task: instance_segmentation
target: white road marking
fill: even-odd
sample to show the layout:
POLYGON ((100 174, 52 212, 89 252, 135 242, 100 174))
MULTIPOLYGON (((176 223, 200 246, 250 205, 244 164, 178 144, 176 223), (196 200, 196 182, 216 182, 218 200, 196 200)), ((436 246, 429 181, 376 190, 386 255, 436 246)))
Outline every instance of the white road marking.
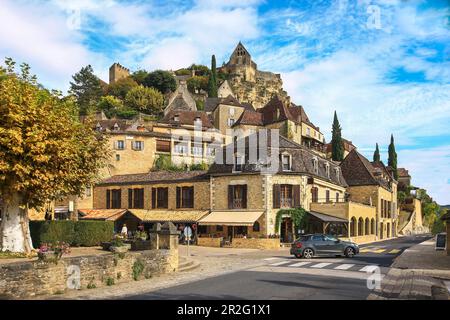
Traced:
POLYGON ((311 266, 313 268, 323 268, 329 265, 331 265, 331 263, 321 263, 311 266))
POLYGON ((278 263, 269 264, 272 266, 278 266, 292 262, 290 261, 282 261, 280 262, 276 262, 278 263))
POLYGON ((372 272, 376 269, 380 267, 372 265, 371 265, 367 266, 366 266, 359 270, 359 271, 364 272, 372 272))
POLYGON ((272 258, 267 258, 263 260, 265 261, 270 261, 279 259, 281 258, 275 257, 270 257, 272 258))
POLYGON ((289 267, 299 267, 312 263, 310 262, 298 262, 300 263, 296 263, 288 266, 289 267))
POLYGON ((354 264, 344 264, 340 265, 334 268, 334 269, 341 270, 347 270, 354 266, 354 264))

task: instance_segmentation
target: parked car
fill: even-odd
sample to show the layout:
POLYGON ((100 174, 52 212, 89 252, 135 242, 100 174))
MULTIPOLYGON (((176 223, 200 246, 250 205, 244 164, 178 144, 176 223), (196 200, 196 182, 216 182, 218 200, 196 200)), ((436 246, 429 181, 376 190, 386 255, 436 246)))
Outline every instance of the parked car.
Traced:
POLYGON ((349 258, 351 258, 359 253, 359 246, 353 242, 340 240, 332 236, 324 234, 311 234, 309 235, 303 235, 293 242, 291 246, 290 253, 297 258, 302 258, 309 259, 315 256, 339 256, 344 255, 349 258))

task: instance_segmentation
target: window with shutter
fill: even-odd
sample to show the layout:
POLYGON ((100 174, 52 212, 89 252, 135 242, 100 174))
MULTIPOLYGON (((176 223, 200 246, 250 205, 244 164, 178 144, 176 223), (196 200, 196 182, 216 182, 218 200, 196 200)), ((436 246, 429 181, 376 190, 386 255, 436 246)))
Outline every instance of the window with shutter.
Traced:
POLYGON ((177 208, 181 208, 181 187, 176 187, 176 206, 177 208))
POLYGON ((106 208, 109 209, 111 208, 111 192, 112 191, 108 190, 106 192, 106 208))
POLYGON ((229 185, 228 188, 228 207, 229 209, 233 209, 233 199, 234 187, 231 185, 229 185))
POLYGON ((128 189, 128 208, 134 208, 133 205, 133 189, 128 189))
POLYGON ((134 189, 133 194, 133 208, 136 209, 143 209, 144 207, 144 189, 140 188, 141 189, 134 189))
POLYGON ((281 207, 280 202, 280 185, 278 184, 274 184, 273 187, 273 208, 279 208, 281 207))
POLYGON ((171 144, 171 142, 170 141, 162 140, 156 140, 156 151, 159 152, 170 152, 171 144))
POLYGON ((295 208, 297 208, 301 207, 300 196, 300 185, 294 185, 293 188, 293 204, 295 208))
POLYGON ((155 209, 156 209, 156 188, 152 188, 151 200, 152 204, 152 208, 155 209))

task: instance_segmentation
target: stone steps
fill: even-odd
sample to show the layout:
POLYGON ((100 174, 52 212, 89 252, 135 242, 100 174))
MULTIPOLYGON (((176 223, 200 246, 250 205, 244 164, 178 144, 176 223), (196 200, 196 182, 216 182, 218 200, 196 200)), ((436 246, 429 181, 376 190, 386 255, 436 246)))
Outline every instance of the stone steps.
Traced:
POLYGON ((200 265, 201 264, 194 260, 188 260, 185 258, 180 258, 178 272, 184 272, 192 270, 198 268, 200 265))

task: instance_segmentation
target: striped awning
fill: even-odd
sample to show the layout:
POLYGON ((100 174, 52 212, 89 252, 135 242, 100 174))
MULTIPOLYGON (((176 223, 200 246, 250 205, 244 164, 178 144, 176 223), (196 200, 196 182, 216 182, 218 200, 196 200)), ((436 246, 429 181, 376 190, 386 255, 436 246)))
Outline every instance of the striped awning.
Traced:
POLYGON ((214 211, 199 221, 199 225, 216 225, 239 226, 253 226, 255 222, 259 219, 264 212, 262 211, 214 211))
POLYGON ((198 221, 209 213, 209 211, 205 210, 153 210, 133 209, 129 209, 130 212, 144 222, 150 222, 154 223, 158 222, 187 223, 197 223, 198 221))

